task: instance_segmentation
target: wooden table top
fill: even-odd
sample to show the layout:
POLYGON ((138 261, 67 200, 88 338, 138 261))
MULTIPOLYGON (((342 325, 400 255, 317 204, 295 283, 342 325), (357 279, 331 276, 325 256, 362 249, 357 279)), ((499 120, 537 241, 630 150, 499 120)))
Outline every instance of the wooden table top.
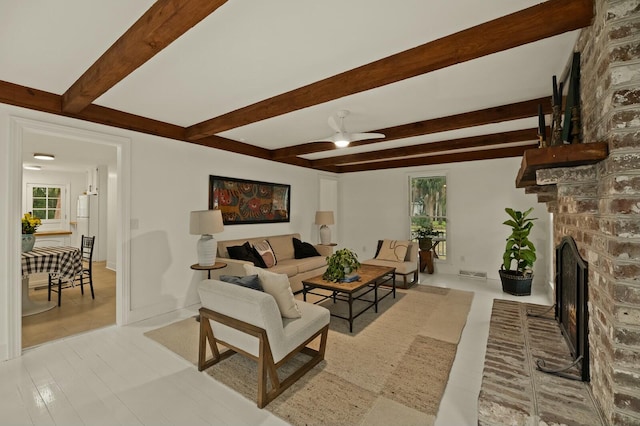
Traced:
POLYGON ((212 270, 219 269, 223 268, 227 266, 227 264, 223 262, 215 262, 214 265, 204 266, 198 264, 194 264, 190 266, 191 269, 196 270, 205 270, 207 271, 212 270))
POLYGON ((351 282, 332 282, 323 279, 321 275, 302 281, 305 284, 311 287, 319 288, 347 293, 350 293, 358 290, 378 279, 395 271, 395 268, 389 267, 370 265, 363 265, 355 272, 360 276, 359 280, 351 282))

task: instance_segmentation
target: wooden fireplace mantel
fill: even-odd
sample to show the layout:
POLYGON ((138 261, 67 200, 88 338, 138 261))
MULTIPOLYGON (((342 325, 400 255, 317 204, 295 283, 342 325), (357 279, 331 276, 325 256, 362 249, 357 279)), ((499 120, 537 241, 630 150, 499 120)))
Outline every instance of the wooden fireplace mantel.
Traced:
POLYGON ((605 142, 596 142, 594 143, 584 143, 529 149, 524 152, 521 166, 516 179, 516 188, 524 188, 536 185, 536 171, 542 169, 565 167, 569 167, 592 164, 599 162, 607 158, 608 154, 608 144, 605 142))

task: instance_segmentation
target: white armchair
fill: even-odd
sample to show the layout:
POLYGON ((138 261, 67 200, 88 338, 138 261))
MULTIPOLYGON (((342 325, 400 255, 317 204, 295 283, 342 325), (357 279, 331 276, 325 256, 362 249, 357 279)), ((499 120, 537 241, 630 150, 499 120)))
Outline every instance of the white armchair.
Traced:
POLYGON ((404 244, 408 245, 405 257, 399 261, 385 260, 377 258, 384 240, 378 240, 376 255, 373 259, 366 260, 361 263, 371 265, 392 267, 396 268, 395 277, 403 276, 403 288, 408 288, 417 283, 419 279, 419 250, 418 243, 414 241, 408 241, 404 244), (407 277, 411 277, 411 281, 407 281, 407 277))
POLYGON ((275 299, 267 293, 216 280, 204 280, 198 288, 202 304, 200 311, 200 329, 198 369, 201 371, 236 353, 240 353, 258 362, 258 387, 257 406, 262 408, 295 382, 324 358, 330 315, 326 308, 300 301, 295 301, 303 316, 294 319, 282 318, 275 299), (287 378, 281 381, 278 377, 277 369, 300 351, 313 357, 287 378), (306 346, 320 335, 320 346, 317 351, 306 346), (220 353, 216 343, 220 343, 230 350, 220 353), (213 355, 211 359, 206 359, 207 342, 213 355), (267 377, 271 381, 271 389, 268 389, 267 377))

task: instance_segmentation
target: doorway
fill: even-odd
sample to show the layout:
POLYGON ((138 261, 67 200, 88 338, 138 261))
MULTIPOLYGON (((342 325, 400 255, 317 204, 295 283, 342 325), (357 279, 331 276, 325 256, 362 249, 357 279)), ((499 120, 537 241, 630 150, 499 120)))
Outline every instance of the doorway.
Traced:
MULTIPOLYGON (((11 117, 10 122, 11 133, 9 151, 11 160, 10 167, 11 179, 14 183, 9 189, 9 210, 19 218, 23 209, 22 184, 22 155, 26 137, 31 134, 44 135, 52 140, 80 142, 89 146, 107 146, 116 151, 116 163, 115 170, 117 174, 116 185, 114 230, 109 232, 115 236, 115 323, 122 326, 128 322, 129 302, 129 248, 130 232, 129 228, 130 206, 128 202, 130 191, 130 139, 123 137, 38 121, 15 117, 11 117)), ((22 314, 21 309, 22 291, 19 286, 7 285, 7 305, 9 338, 7 348, 8 359, 20 356, 22 349, 22 314)), ((7 226, 9 264, 20 265, 19 232, 7 226)), ((10 282, 20 282, 22 273, 19 267, 9 271, 10 282)))

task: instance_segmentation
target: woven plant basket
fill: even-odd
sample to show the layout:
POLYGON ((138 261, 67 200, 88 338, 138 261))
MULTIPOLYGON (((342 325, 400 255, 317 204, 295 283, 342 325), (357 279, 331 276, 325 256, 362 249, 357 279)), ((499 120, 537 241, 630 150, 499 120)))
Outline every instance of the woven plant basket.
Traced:
POLYGON ((524 276, 518 275, 515 271, 500 269, 499 274, 501 279, 503 291, 509 294, 520 296, 526 296, 531 294, 531 287, 533 278, 533 274, 524 276))

